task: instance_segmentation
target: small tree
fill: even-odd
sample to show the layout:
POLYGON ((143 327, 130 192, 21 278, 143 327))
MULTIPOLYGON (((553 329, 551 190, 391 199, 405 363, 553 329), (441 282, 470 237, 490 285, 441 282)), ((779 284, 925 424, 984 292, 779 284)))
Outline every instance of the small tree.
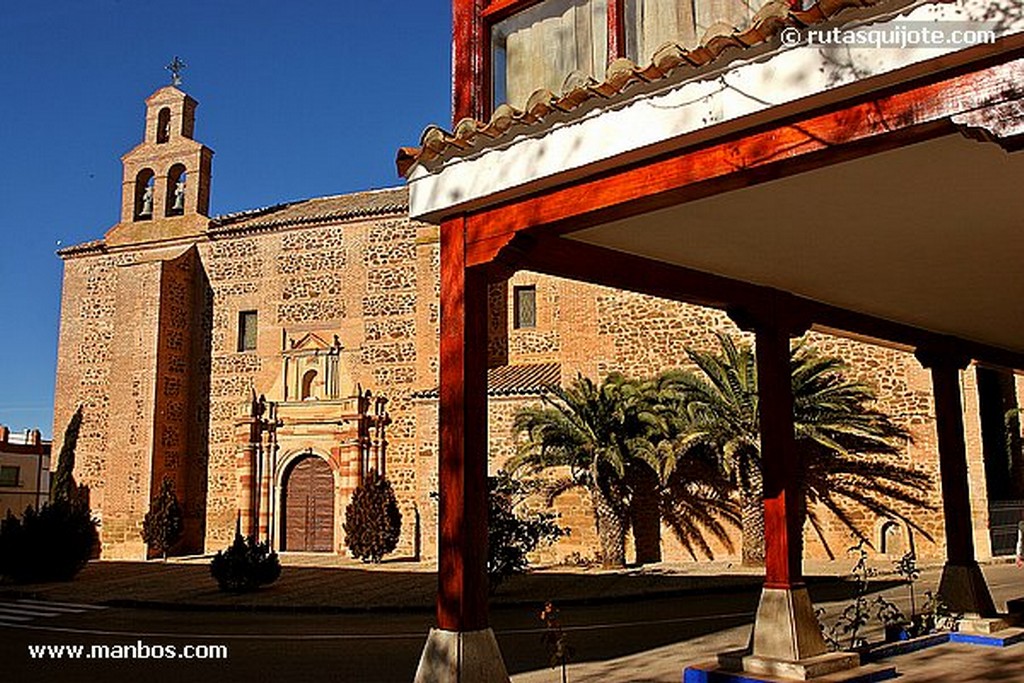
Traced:
POLYGON ((144 517, 141 534, 148 547, 151 554, 166 559, 168 552, 181 538, 184 530, 183 518, 178 500, 174 490, 174 485, 169 477, 165 477, 161 484, 160 490, 156 497, 152 500, 150 510, 144 517))
POLYGON ((355 490, 351 501, 346 509, 344 527, 346 544, 352 554, 366 562, 379 563, 383 556, 393 551, 397 546, 400 534, 402 517, 392 488, 388 480, 374 470, 370 470, 362 484, 355 490))
POLYGON ((520 511, 521 505, 532 492, 532 486, 514 478, 502 470, 493 477, 488 477, 488 544, 487 567, 490 592, 494 592, 500 583, 510 576, 525 572, 529 565, 528 554, 540 546, 552 543, 570 531, 556 524, 557 514, 549 512, 520 511))

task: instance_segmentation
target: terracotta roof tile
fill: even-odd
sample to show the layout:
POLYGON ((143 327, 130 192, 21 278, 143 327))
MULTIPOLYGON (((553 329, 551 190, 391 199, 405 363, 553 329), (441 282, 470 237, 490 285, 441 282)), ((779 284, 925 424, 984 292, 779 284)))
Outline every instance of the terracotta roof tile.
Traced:
POLYGON ((408 192, 406 187, 399 187, 317 198, 281 204, 263 208, 223 215, 211 219, 209 232, 213 237, 243 231, 269 230, 287 226, 314 224, 355 218, 408 212, 408 192))
POLYGON ((58 256, 62 257, 86 253, 101 252, 105 249, 105 240, 99 239, 65 247, 57 251, 58 256))
MULTIPOLYGON (((561 385, 561 364, 556 362, 547 363, 514 364, 488 369, 488 396, 535 396, 545 393, 550 387, 561 385)), ((437 399, 440 391, 436 388, 414 393, 411 397, 422 399, 437 399)))
MULTIPOLYGON (((312 225, 356 218, 408 213, 408 189, 404 186, 302 200, 220 215, 210 219, 207 234, 214 238, 249 232, 257 232, 298 225, 312 225)), ((57 253, 62 257, 82 254, 103 252, 106 248, 105 241, 101 239, 62 248, 57 253)))
POLYGON ((715 24, 706 31, 696 47, 688 48, 672 41, 657 48, 649 65, 639 66, 627 59, 617 59, 608 67, 604 80, 600 82, 580 74, 569 74, 559 96, 546 89, 534 90, 521 111, 507 104, 498 105, 488 122, 466 119, 458 121, 451 132, 431 125, 422 133, 420 147, 404 147, 399 150, 396 161, 399 173, 406 178, 414 165, 443 161, 480 147, 480 140, 494 140, 532 128, 541 128, 553 112, 571 112, 593 99, 624 99, 631 85, 671 79, 681 81, 694 69, 705 66, 731 50, 741 50, 765 43, 789 25, 800 28, 826 21, 845 9, 874 6, 885 0, 819 0, 806 10, 794 9, 784 0, 770 0, 755 14, 749 26, 742 29, 722 23, 715 24))

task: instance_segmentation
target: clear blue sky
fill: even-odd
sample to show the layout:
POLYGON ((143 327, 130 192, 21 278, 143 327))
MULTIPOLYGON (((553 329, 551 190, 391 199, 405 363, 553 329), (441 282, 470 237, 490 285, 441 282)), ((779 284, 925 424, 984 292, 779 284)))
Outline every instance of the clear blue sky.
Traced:
POLYGON ((174 0, 160 4, 125 0, 63 0, 36 2, 9 0, 0 11, 0 237, 0 422, 18 430, 35 426, 50 436, 60 302, 61 265, 56 248, 98 238, 119 219, 121 155, 142 141, 145 97, 170 81, 164 66, 177 54, 188 64, 182 88, 199 101, 195 137, 214 150, 211 214, 219 214, 296 199, 400 184, 393 163, 397 147, 416 144, 425 125, 449 120, 450 6, 449 0, 400 0, 391 2, 223 0, 174 0))

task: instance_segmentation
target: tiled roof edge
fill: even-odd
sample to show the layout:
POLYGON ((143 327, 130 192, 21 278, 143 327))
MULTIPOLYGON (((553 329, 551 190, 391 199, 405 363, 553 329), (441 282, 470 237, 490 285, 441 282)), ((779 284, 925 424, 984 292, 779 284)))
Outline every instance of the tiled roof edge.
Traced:
POLYGON ((311 225, 341 220, 404 213, 408 213, 408 202, 384 205, 379 207, 330 212, 324 214, 309 216, 299 216, 274 220, 247 222, 237 225, 232 224, 224 225, 211 223, 208 233, 212 236, 224 236, 273 230, 278 228, 299 225, 311 225))
MULTIPOLYGON (((492 397, 541 396, 550 392, 554 385, 540 385, 542 386, 507 389, 488 389, 487 396, 492 397)), ((439 388, 433 388, 431 389, 416 391, 409 395, 411 399, 433 399, 435 400, 439 398, 439 388)))
POLYGON ((96 253, 101 253, 106 251, 106 245, 104 239, 98 239, 58 249, 56 253, 61 258, 83 254, 96 253))
POLYGON ((575 73, 567 76, 561 96, 543 88, 534 90, 522 110, 505 103, 497 106, 487 123, 468 117, 459 121, 450 133, 437 125, 428 126, 422 134, 419 147, 403 147, 398 150, 396 165, 401 176, 408 177, 415 165, 447 160, 475 150, 475 141, 482 138, 492 141, 505 138, 514 130, 523 131, 531 127, 538 127, 551 115, 570 112, 595 99, 618 99, 634 84, 660 82, 672 75, 707 66, 725 52, 734 49, 746 49, 766 43, 784 28, 791 26, 801 28, 827 21, 846 9, 872 7, 886 0, 819 0, 806 10, 793 9, 785 0, 769 0, 754 16, 749 27, 741 30, 720 22, 710 26, 695 48, 686 48, 677 42, 667 42, 656 50, 650 63, 642 67, 623 57, 610 63, 603 82, 575 73))

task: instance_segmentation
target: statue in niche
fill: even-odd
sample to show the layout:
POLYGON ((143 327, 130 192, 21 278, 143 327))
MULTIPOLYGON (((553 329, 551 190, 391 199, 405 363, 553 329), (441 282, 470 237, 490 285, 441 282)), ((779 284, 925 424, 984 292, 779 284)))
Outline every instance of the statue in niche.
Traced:
POLYGON ((142 204, 140 212, 140 216, 151 216, 153 209, 153 185, 148 185, 145 189, 142 198, 142 204))
POLYGON ((176 212, 183 212, 185 199, 185 187, 186 181, 183 175, 176 183, 174 191, 174 198, 172 210, 176 212))

